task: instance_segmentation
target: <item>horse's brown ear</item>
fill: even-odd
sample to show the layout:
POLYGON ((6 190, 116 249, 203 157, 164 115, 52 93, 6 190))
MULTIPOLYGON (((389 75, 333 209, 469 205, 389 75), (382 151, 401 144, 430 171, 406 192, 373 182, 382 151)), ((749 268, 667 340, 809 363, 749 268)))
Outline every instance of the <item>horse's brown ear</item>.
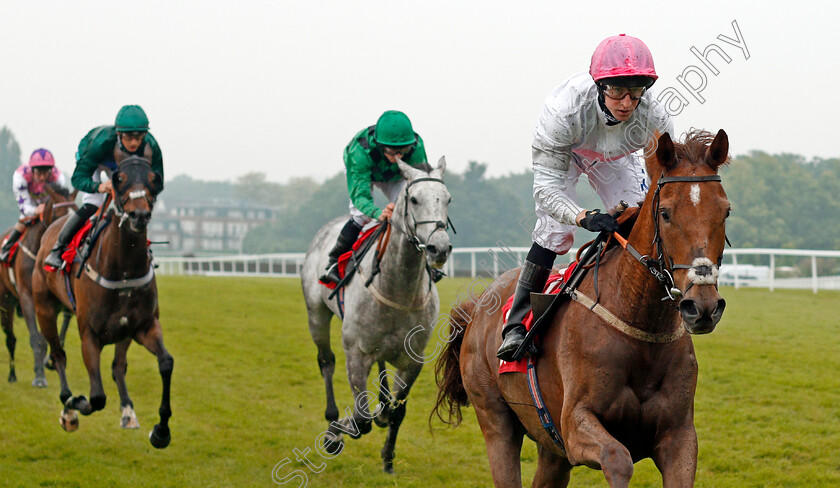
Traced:
POLYGON ((41 220, 45 225, 49 225, 50 222, 52 222, 53 208, 53 203, 51 199, 45 203, 44 209, 41 215, 41 220))
POLYGON ((716 170, 722 165, 726 163, 728 159, 729 146, 728 141, 728 136, 724 130, 720 129, 715 137, 706 154, 706 161, 712 169, 716 170))
POLYGON ((656 151, 656 158, 661 166, 665 169, 671 169, 676 165, 677 161, 674 145, 668 132, 664 132, 659 138, 656 151))

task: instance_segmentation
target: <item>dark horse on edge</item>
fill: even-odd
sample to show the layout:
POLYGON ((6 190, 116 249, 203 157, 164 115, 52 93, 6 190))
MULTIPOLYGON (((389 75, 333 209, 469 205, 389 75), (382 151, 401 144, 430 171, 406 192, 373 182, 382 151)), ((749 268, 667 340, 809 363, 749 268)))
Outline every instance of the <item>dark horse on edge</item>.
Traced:
POLYGON ((538 464, 532 487, 567 487, 572 466, 583 465, 602 470, 610 487, 628 487, 635 461, 651 457, 662 475, 664 488, 684 488, 694 485, 698 448, 694 419, 694 399, 698 370, 691 335, 711 333, 722 316, 725 303, 717 291, 717 276, 726 240, 724 223, 731 209, 717 172, 728 160, 728 138, 722 129, 716 136, 698 130, 688 134, 684 143, 674 144, 667 132, 647 151, 646 166, 654 184, 648 192, 629 235, 627 250, 615 245, 603 255, 597 275, 590 270, 577 289, 574 302, 563 303, 540 339, 542 354, 536 364, 544 404, 556 424, 560 442, 553 441, 537 414, 524 374, 508 373, 500 375, 496 352, 501 338, 502 314, 497 298, 512 295, 519 270, 509 271, 490 286, 478 300, 465 304, 461 314, 451 313, 452 340, 437 364, 439 394, 435 412, 453 424, 461 420, 460 408, 472 403, 484 437, 495 487, 521 487, 520 451, 525 434, 538 444, 538 464), (584 299, 597 297, 592 278, 598 277, 599 312, 608 311, 614 318, 594 313, 584 299), (658 271, 665 285, 653 273, 658 271))
MULTIPOLYGON (((44 187, 49 197, 40 216, 32 218, 25 232, 18 242, 18 249, 11 266, 0 265, 0 322, 6 335, 6 344, 10 357, 10 369, 8 380, 11 384, 17 380, 15 369, 15 354, 16 339, 13 328, 15 305, 19 305, 21 313, 29 331, 30 342, 34 355, 34 367, 35 377, 32 382, 33 387, 45 388, 47 384, 44 370, 47 345, 38 329, 31 290, 31 278, 41 239, 48 225, 58 218, 67 214, 71 207, 75 209, 75 190, 71 195, 66 189, 46 183, 44 187)), ((72 315, 65 311, 60 337, 62 342, 72 315)))
POLYGON ((104 345, 115 344, 112 374, 120 395, 121 428, 139 428, 127 390, 125 380, 127 366, 126 353, 133 339, 141 344, 157 357, 163 387, 159 422, 150 433, 150 441, 155 448, 165 448, 170 442, 169 419, 171 415, 170 400, 170 383, 174 360, 164 346, 153 265, 146 234, 156 196, 162 190, 162 177, 151 170, 149 160, 132 156, 121 161, 111 177, 115 207, 103 218, 109 220, 91 249, 80 276, 76 278, 80 264, 76 261, 70 270, 70 285, 74 299, 83 357, 90 379, 90 400, 82 396, 72 396, 65 373, 66 357, 56 333, 56 315, 62 305, 72 310, 74 305, 61 271, 49 272, 44 271, 44 259, 55 242, 64 220, 55 221, 44 235, 33 275, 33 293, 40 330, 47 341, 61 382, 60 399, 64 407, 60 420, 64 430, 72 431, 78 428, 78 411, 85 415, 104 408, 106 400, 100 373, 100 354, 104 345))

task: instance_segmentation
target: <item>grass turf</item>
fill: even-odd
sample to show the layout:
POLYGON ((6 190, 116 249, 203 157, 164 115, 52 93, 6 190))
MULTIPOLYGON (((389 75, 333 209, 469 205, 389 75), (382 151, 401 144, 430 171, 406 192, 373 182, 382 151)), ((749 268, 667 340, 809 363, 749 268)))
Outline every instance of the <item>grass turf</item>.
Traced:
MULTIPOLYGON (((492 486, 483 440, 471 409, 464 410, 464 424, 453 430, 436 423, 432 434, 427 422, 435 394, 432 364, 426 366, 412 391, 397 446, 394 476, 382 473, 379 454, 385 435, 379 428, 358 440, 347 440, 344 452, 330 460, 315 453, 315 439, 325 428, 323 383, 317 368, 315 347, 310 341, 298 280, 289 279, 256 279, 165 276, 159 279, 161 317, 166 345, 175 358, 172 392, 172 444, 165 450, 154 450, 146 435, 157 421, 161 387, 155 357, 134 343, 129 351, 128 387, 142 428, 138 432, 119 429, 119 399, 109 371, 114 347, 107 346, 101 359, 108 404, 104 410, 80 419, 80 430, 69 435, 59 428, 58 378, 49 371, 47 390, 32 389, 32 355, 23 321, 16 319, 18 384, 0 383, 0 485, 10 487, 239 487, 276 486, 288 475, 286 486, 333 487, 463 487, 492 486), (295 449, 311 461, 312 469, 297 460, 295 449), (307 477, 292 477, 296 469, 307 477)), ((713 334, 694 338, 700 370, 695 412, 700 449, 696 487, 827 487, 840 485, 840 324, 840 296, 837 292, 778 291, 722 289, 728 304, 724 319, 713 334)), ((77 331, 73 322, 67 340, 69 382, 74 394, 88 394, 89 384, 81 358, 77 331)), ((353 404, 343 366, 343 354, 336 320, 332 340, 338 361, 334 385, 340 411, 353 404)), ((631 487, 661 486, 659 475, 651 461, 638 462, 631 487)), ((601 472, 582 467, 572 471, 572 487, 607 486, 601 472)), ((439 286, 444 311, 469 280, 443 280, 439 286)), ((536 465, 536 449, 528 440, 522 453, 524 485, 529 485, 536 465)), ((7 376, 7 353, 0 352, 0 379, 7 376)))

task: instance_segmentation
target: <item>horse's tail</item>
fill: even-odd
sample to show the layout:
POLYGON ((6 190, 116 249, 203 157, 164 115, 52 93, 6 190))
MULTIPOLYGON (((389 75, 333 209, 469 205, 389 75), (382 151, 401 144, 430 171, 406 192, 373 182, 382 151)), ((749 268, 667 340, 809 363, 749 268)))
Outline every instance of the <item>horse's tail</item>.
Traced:
POLYGON ((430 418, 435 415, 443 422, 456 427, 462 420, 461 407, 469 405, 469 400, 463 382, 460 369, 460 353, 465 333, 476 305, 474 301, 465 301, 452 309, 449 314, 450 332, 451 341, 446 344, 436 364, 435 371, 438 390, 437 399, 430 418))

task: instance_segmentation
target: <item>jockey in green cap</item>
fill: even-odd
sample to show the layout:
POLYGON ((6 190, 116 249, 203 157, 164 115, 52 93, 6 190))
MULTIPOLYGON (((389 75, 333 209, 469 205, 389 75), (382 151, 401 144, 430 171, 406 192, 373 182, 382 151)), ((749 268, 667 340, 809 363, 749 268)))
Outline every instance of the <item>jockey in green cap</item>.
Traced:
POLYGON ((379 118, 376 124, 359 131, 345 148, 344 159, 350 202, 349 207, 351 218, 340 231, 336 244, 329 254, 329 261, 325 275, 321 277, 322 281, 336 283, 340 281, 337 263, 340 256, 350 250, 363 226, 373 219, 383 221, 391 217, 395 201, 404 184, 404 180, 396 162, 398 157, 406 163, 413 166, 428 165, 423 140, 414 130, 408 117, 400 111, 386 111, 379 118), (383 209, 378 208, 373 202, 372 189, 375 185, 386 195, 390 203, 383 209))
POLYGON ((64 265, 61 256, 72 238, 105 201, 106 195, 112 188, 110 180, 102 182, 100 176, 101 170, 112 171, 117 169, 117 162, 129 156, 140 156, 150 161, 152 170, 163 178, 163 164, 161 152, 156 140, 149 132, 149 121, 143 109, 137 105, 125 105, 119 111, 115 120, 115 125, 97 127, 88 132, 80 142, 76 156, 77 160, 71 183, 83 196, 81 208, 68 216, 59 234, 55 245, 44 261, 44 265, 59 269, 64 265))

